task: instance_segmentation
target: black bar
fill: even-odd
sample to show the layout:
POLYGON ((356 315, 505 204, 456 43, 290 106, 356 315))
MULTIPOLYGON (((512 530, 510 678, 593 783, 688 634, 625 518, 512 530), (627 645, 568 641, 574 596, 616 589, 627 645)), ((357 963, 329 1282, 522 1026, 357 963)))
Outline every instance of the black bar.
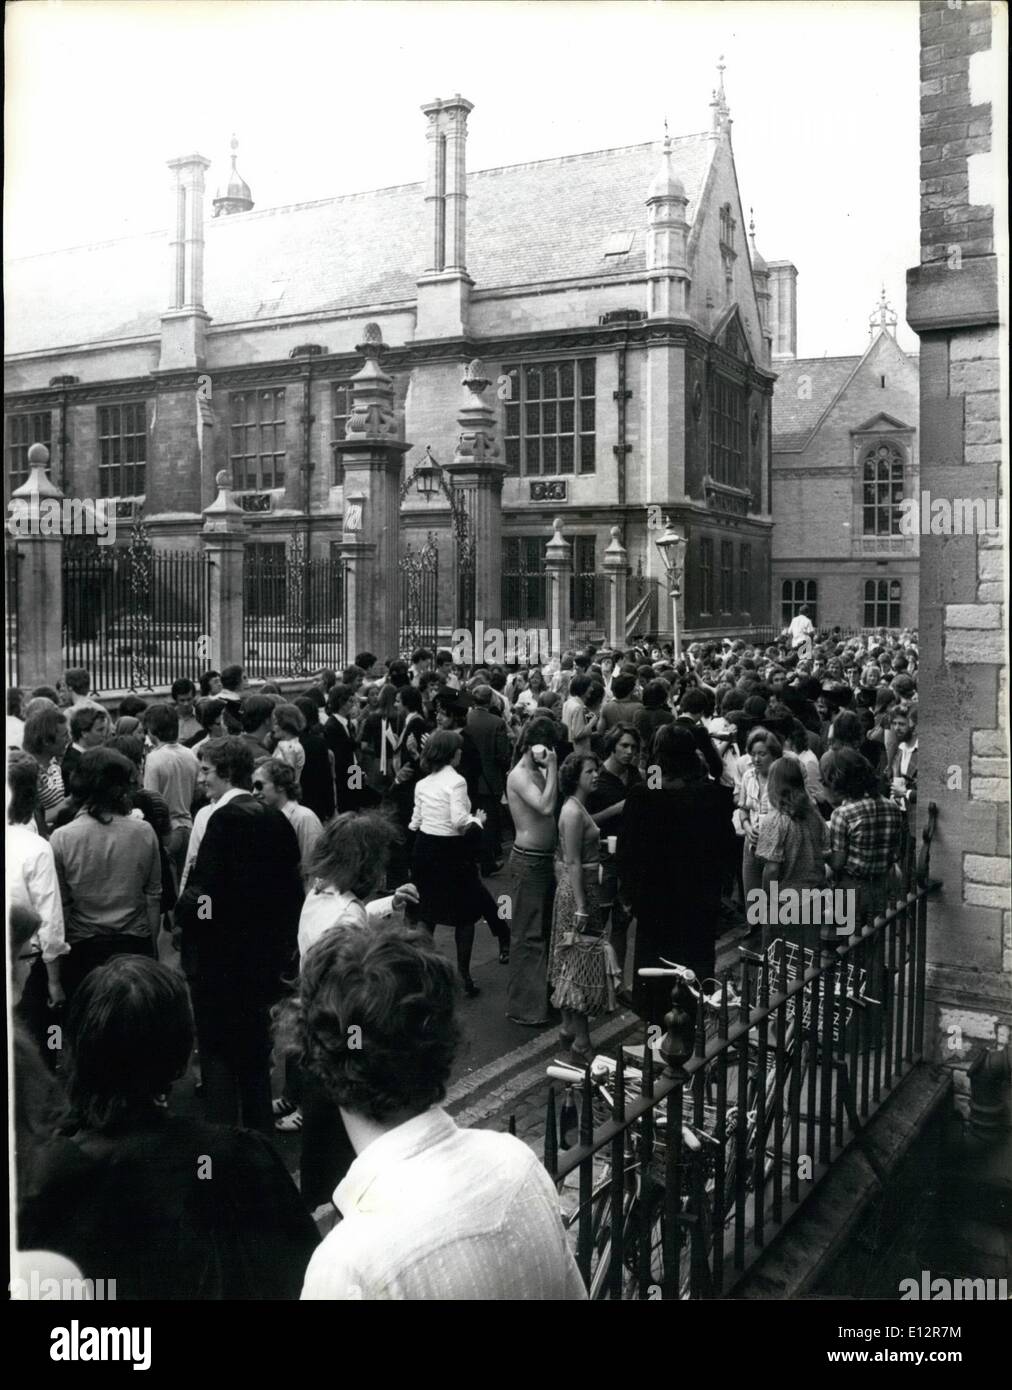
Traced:
POLYGON ((819 1141, 818 1158, 820 1164, 829 1164, 831 1157, 831 1127, 833 1079, 833 1040, 837 969, 835 958, 831 958, 824 968, 822 976, 822 1035, 817 1064, 820 1075, 819 1141))
POLYGON ((665 1203, 663 1230, 663 1247, 664 1259, 662 1297, 665 1301, 676 1301, 680 1298, 682 1229, 681 1214, 682 1168, 683 1085, 678 1083, 667 1097, 667 1137, 665 1203))
MULTIPOLYGON (((758 1028, 758 1053, 755 1092, 756 1097, 755 1148, 753 1167, 753 1192, 754 1208, 753 1241, 756 1248, 763 1248, 765 1237, 766 1136, 766 1119, 768 1067, 768 1016, 762 1013, 758 1028)), ((759 991, 758 1002, 760 1010, 768 1010, 769 1002, 768 955, 764 952, 759 972, 759 991)))
MULTIPOLYGON (((714 1171, 712 1269, 715 1296, 719 1297, 723 1289, 726 1201, 725 1187, 727 1150, 727 1074, 729 1050, 725 1045, 718 1054, 716 1070, 716 1134, 717 1145, 714 1171)), ((729 979, 726 971, 723 977, 718 1022, 718 1040, 726 1043, 729 1025, 728 1000, 729 979)))
MULTIPOLYGON (((609 1297, 617 1301, 621 1300, 624 1268, 624 1209, 625 1187, 625 1130, 619 1129, 612 1140, 610 1187, 611 1223, 611 1245, 609 1267, 607 1273, 609 1297)), ((625 1125, 624 1055, 620 1046, 618 1053, 615 1076, 612 1115, 617 1125, 625 1125)))
MULTIPOLYGON (((738 1074, 735 1149, 734 1267, 738 1270, 744 1269, 745 1243, 745 1229, 747 1174, 746 1169, 747 1156, 748 1098, 748 1050, 749 1036, 747 1027, 738 1040, 738 1074)), ((749 961, 745 958, 742 962, 741 999, 738 1022, 747 1024, 750 1014, 750 974, 749 961)))
POLYGON ((908 905, 904 902, 897 922, 898 954, 896 965, 896 999, 894 1029, 894 1065, 898 1080, 903 1073, 904 1039, 906 1028, 905 1012, 906 1007, 905 977, 907 942, 907 923, 908 905))
MULTIPOLYGON (((578 1224, 577 1263, 585 1283, 589 1289, 591 1274, 592 1240, 592 1214, 593 1174, 594 1155, 590 1152, 579 1164, 579 1200, 580 1204, 578 1224)), ((580 1132, 581 1147, 588 1148, 593 1142, 593 1090, 589 1065, 585 1070, 582 1091, 582 1108, 580 1132)))

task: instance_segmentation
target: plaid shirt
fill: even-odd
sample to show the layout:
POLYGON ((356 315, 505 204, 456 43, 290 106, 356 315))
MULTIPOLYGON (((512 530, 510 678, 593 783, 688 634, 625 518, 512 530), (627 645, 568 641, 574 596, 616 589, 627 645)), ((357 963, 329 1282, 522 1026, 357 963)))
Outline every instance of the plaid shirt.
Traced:
POLYGON ((899 859, 903 826, 902 812, 892 801, 876 796, 865 796, 860 798, 846 801, 834 810, 829 824, 831 853, 846 855, 842 872, 856 878, 869 879, 882 875, 899 859))

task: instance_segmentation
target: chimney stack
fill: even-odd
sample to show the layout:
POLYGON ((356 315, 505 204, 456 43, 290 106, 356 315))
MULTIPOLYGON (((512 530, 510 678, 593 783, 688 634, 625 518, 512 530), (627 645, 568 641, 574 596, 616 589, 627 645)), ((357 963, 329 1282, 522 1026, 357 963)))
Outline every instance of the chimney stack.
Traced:
POLYGON ((467 118, 474 105, 459 94, 445 101, 437 99, 421 108, 429 122, 427 136, 429 150, 425 198, 431 235, 427 268, 418 281, 416 336, 420 338, 466 336, 471 282, 466 269, 466 154, 467 118))
POLYGON ((209 319, 203 304, 204 211, 203 202, 205 172, 211 161, 197 153, 169 161, 168 166, 173 174, 172 185, 174 216, 169 310, 162 317, 162 341, 159 367, 163 369, 203 365, 205 332, 209 319))
POLYGON ((774 359, 781 358, 794 359, 797 355, 797 268, 789 261, 783 260, 768 263, 769 311, 769 323, 772 342, 772 355, 774 359))

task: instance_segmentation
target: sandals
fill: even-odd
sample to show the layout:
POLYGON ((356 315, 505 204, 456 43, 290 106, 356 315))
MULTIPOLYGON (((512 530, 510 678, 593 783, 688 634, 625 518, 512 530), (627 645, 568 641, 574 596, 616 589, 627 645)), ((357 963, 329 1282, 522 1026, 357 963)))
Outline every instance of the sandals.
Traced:
POLYGON ((303 1127, 303 1116, 300 1108, 296 1108, 289 1114, 275 1121, 275 1130, 284 1133, 291 1133, 300 1132, 303 1127))
POLYGON ((284 1096, 272 1100, 272 1112, 275 1119, 280 1119, 288 1116, 296 1110, 296 1105, 284 1096))

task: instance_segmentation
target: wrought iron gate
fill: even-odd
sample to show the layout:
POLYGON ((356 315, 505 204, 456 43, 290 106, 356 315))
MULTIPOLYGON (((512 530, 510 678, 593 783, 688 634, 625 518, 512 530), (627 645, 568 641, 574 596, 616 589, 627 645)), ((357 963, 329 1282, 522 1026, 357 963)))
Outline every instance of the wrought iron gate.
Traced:
POLYGON ((244 664, 249 675, 262 679, 308 675, 325 668, 340 669, 346 664, 344 562, 337 556, 310 558, 304 536, 298 533, 286 544, 249 545, 244 556, 244 664))
POLYGON ((438 551, 434 534, 430 532, 419 550, 414 550, 410 542, 406 543, 399 565, 401 577, 400 627, 400 650, 407 657, 420 646, 435 650, 439 639, 439 578, 438 551))

